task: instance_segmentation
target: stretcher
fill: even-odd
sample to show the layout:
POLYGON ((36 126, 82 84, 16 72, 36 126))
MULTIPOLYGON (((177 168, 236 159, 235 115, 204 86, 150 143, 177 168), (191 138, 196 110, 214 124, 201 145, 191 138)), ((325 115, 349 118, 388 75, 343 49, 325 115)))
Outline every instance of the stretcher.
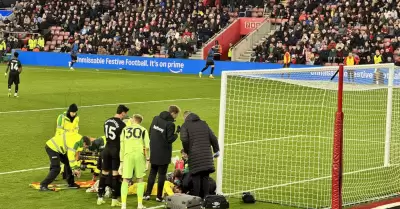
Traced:
MULTIPOLYGON (((73 189, 68 187, 68 184, 52 184, 48 185, 48 188, 53 191, 58 191, 70 189, 73 189)), ((88 188, 92 187, 95 183, 96 182, 91 180, 89 181, 76 181, 75 183, 79 185, 82 188, 88 188)), ((28 185, 32 188, 38 190, 40 189, 40 182, 34 182, 28 185)))

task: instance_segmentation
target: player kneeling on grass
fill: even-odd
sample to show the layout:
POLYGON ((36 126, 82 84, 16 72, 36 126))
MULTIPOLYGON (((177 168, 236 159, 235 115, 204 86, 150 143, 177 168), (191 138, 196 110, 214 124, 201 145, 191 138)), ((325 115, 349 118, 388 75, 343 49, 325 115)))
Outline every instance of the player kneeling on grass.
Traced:
MULTIPOLYGON (((50 161, 50 170, 47 176, 40 184, 40 191, 49 191, 48 185, 54 181, 59 174, 61 170, 60 164, 61 162, 65 165, 64 170, 69 188, 79 188, 80 186, 74 182, 74 176, 80 177, 81 172, 75 158, 75 152, 67 151, 71 149, 68 146, 69 143, 64 135, 57 135, 52 138, 46 142, 45 149, 49 157, 50 161)), ((82 137, 81 140, 85 147, 92 145, 89 137, 82 137)))
POLYGON ((128 193, 129 183, 132 178, 133 178, 133 172, 138 182, 137 188, 138 208, 139 209, 145 208, 142 203, 143 199, 145 183, 143 182, 143 178, 147 169, 146 168, 146 163, 149 159, 147 155, 149 152, 149 137, 148 133, 146 129, 140 125, 143 119, 142 115, 135 114, 131 120, 131 123, 123 129, 120 139, 121 144, 120 149, 120 160, 121 160, 119 172, 122 176, 123 180, 121 190, 122 209, 126 209, 126 201, 128 193))

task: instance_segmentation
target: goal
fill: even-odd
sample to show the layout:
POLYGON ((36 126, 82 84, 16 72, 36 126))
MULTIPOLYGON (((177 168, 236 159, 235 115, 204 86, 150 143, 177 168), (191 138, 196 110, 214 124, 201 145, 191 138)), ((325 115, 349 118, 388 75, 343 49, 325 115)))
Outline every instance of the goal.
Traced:
POLYGON ((392 63, 378 65, 338 66, 293 69, 233 71, 222 71, 219 131, 221 155, 218 160, 217 179, 217 192, 232 197, 241 197, 243 192, 254 192, 257 201, 307 208, 339 208, 343 206, 382 199, 397 195, 400 191, 400 104, 400 72, 392 63), (342 70, 331 80, 337 69, 342 70), (345 119, 341 119, 341 108, 345 119))

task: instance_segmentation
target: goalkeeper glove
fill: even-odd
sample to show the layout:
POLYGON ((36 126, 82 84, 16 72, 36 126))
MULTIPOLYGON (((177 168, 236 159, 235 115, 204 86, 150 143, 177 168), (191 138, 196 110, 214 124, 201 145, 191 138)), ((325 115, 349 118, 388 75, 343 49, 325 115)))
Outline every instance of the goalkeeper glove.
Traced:
POLYGON ((213 158, 218 158, 220 156, 220 152, 219 151, 215 153, 214 152, 213 158))
POLYGON ((179 134, 181 130, 181 126, 179 124, 177 127, 176 133, 179 134))

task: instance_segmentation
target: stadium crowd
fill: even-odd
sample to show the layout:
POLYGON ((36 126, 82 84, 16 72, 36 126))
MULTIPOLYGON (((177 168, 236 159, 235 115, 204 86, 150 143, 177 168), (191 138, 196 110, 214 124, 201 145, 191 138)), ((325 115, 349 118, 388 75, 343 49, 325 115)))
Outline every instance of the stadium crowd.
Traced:
MULTIPOLYGON (((226 26, 238 16, 239 8, 233 9, 239 2, 234 2, 229 9, 226 1, 216 1, 202 0, 193 2, 188 0, 140 0, 136 2, 129 0, 122 0, 118 1, 110 0, 108 5, 98 0, 92 1, 82 1, 78 0, 64 1, 40 0, 22 0, 14 5, 14 18, 4 20, 0 23, 0 27, 5 31, 11 32, 5 35, 8 49, 15 48, 22 48, 28 50, 39 50, 68 52, 75 40, 79 40, 80 48, 80 53, 140 56, 146 54, 150 55, 159 54, 174 58, 186 58, 196 52, 198 48, 220 30, 226 26), (38 33, 38 35, 27 37, 23 33, 16 36, 12 32, 38 33), (19 43, 17 39, 26 39, 19 43), (39 39, 48 41, 39 43, 39 39), (43 38, 39 34, 44 34, 43 38)), ((246 7, 240 6, 240 11, 246 11, 246 7)), ((245 12, 239 16, 252 15, 245 12)), ((249 3, 245 1, 240 3, 249 3)))
POLYGON ((326 65, 337 64, 352 59, 355 64, 366 64, 389 63, 395 62, 397 66, 400 65, 400 61, 397 56, 400 52, 400 32, 398 15, 400 11, 400 2, 391 0, 362 1, 358 0, 349 1, 343 0, 325 0, 321 1, 313 0, 305 1, 301 0, 299 1, 289 0, 286 5, 280 3, 271 5, 271 18, 279 27, 274 34, 268 37, 265 42, 256 46, 252 55, 252 61, 261 62, 281 63, 286 61, 295 64, 326 65), (287 58, 284 57, 285 52, 289 52, 287 58))

